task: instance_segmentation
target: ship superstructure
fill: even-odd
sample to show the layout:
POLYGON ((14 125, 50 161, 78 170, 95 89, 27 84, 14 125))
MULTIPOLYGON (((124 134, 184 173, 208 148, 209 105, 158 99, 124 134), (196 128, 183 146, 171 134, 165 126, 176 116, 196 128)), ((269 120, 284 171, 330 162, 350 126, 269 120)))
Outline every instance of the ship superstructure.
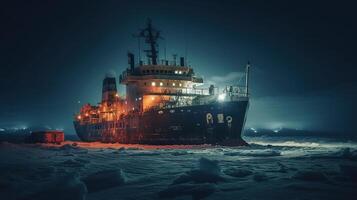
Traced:
POLYGON ((246 86, 227 86, 220 89, 212 85, 207 88, 203 88, 203 79, 195 75, 194 69, 186 63, 184 57, 180 57, 177 64, 175 55, 173 61, 163 60, 158 60, 158 41, 161 37, 160 32, 154 29, 149 20, 146 27, 136 36, 143 39, 149 48, 145 50, 147 61, 143 62, 140 57, 137 64, 133 53, 128 52, 128 68, 119 75, 119 83, 126 86, 126 97, 119 97, 116 86, 116 77, 108 76, 103 80, 102 101, 96 106, 88 104, 84 105, 76 116, 74 123, 77 134, 84 141, 94 141, 149 144, 201 144, 206 143, 215 144, 242 145, 246 144, 240 136, 243 129, 249 104, 248 84, 249 74, 249 62, 246 67, 246 86))

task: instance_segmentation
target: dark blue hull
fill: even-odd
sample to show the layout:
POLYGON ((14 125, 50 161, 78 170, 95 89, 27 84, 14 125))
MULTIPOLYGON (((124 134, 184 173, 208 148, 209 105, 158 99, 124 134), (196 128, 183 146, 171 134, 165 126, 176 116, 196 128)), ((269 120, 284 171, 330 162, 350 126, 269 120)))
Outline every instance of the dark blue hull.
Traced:
POLYGON ((212 144, 235 145, 246 145, 241 136, 244 126, 249 103, 248 98, 247 100, 223 102, 219 102, 211 104, 180 107, 149 111, 142 114, 136 113, 131 113, 123 117, 118 121, 93 124, 88 123, 80 124, 76 121, 74 123, 77 134, 82 141, 92 141, 113 142, 137 144, 156 144, 160 145, 167 144, 212 144))

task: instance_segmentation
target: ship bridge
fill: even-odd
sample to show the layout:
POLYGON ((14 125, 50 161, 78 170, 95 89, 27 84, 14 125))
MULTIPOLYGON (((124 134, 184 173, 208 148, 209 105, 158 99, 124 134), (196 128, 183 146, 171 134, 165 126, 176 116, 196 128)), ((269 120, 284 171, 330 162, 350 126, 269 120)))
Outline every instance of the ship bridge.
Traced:
POLYGON ((202 85, 203 79, 194 75, 194 71, 191 67, 183 66, 150 65, 144 65, 133 68, 133 70, 128 69, 121 74, 119 81, 121 84, 125 84, 127 87, 131 88, 135 87, 136 90, 140 90, 140 94, 153 94, 157 95, 164 94, 177 94, 190 96, 191 95, 208 95, 208 89, 196 89, 196 87, 202 85))
MULTIPOLYGON (((181 58, 182 61, 180 65, 168 65, 162 64, 154 65, 150 64, 144 65, 140 65, 135 67, 131 66, 120 75, 119 82, 122 84, 126 85, 126 94, 128 107, 132 109, 144 110, 156 104, 159 105, 165 102, 174 101, 173 98, 181 97, 181 99, 188 98, 192 98, 198 96, 205 96, 209 95, 209 89, 196 88, 203 84, 203 79, 196 76, 192 67, 186 66, 184 64, 184 59, 181 58), (153 100, 157 98, 157 102, 153 100)), ((132 59, 133 55, 128 53, 129 61, 132 59)))
MULTIPOLYGON (((151 65, 143 65, 134 68, 133 70, 128 69, 121 74, 119 82, 122 84, 134 84, 141 81, 148 81, 152 80, 155 81, 161 80, 166 82, 166 86, 176 86, 175 82, 179 83, 180 82, 189 81, 198 84, 203 83, 203 79, 194 75, 193 68, 185 66, 181 66, 151 65)), ((145 82, 143 82, 145 87, 145 82)), ((163 84, 159 86, 164 86, 163 84)))

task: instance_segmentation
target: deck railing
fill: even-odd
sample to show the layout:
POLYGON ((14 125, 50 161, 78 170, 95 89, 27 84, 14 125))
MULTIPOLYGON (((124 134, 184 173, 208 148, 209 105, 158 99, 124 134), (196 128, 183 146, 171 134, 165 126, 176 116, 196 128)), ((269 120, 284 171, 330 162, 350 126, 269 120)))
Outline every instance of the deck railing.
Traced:
POLYGON ((145 79, 168 79, 181 80, 190 81, 198 83, 203 83, 203 78, 201 77, 196 76, 192 74, 170 74, 156 73, 142 74, 134 72, 128 71, 123 71, 119 78, 119 83, 124 82, 129 80, 130 81, 143 80, 144 75, 145 77, 145 79))
POLYGON ((209 88, 176 88, 172 87, 156 86, 158 87, 146 88, 145 90, 145 94, 152 95, 167 95, 188 96, 203 96, 214 95, 225 94, 226 96, 233 97, 247 97, 248 95, 246 92, 246 87, 242 86, 231 86, 223 88, 224 89, 215 87, 211 91, 211 93, 209 88))
POLYGON ((193 88, 182 88, 164 87, 155 87, 151 88, 146 88, 145 90, 145 94, 150 95, 165 95, 184 96, 205 96, 209 95, 209 90, 205 88, 199 88, 201 89, 193 88))

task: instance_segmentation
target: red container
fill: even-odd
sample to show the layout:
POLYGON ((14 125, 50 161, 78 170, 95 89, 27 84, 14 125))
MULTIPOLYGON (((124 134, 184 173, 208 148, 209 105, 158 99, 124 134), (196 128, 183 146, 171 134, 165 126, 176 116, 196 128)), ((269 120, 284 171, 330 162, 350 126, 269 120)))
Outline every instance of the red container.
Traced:
POLYGON ((40 131, 32 132, 31 135, 31 142, 38 143, 55 143, 59 144, 62 142, 64 142, 64 132, 62 131, 55 131, 51 130, 49 131, 40 131))

